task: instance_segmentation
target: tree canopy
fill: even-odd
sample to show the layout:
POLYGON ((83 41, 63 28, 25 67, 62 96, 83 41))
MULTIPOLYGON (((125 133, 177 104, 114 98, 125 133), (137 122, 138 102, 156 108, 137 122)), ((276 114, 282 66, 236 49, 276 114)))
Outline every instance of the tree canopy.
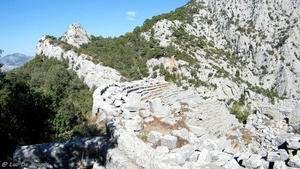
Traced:
POLYGON ((67 69, 67 65, 66 61, 62 62, 52 58, 48 58, 44 56, 37 55, 34 59, 22 67, 6 72, 0 72, 0 126, 1 138, 0 145, 1 159, 4 160, 7 156, 11 157, 14 150, 17 145, 35 144, 45 142, 70 139, 76 137, 94 135, 87 121, 84 117, 84 113, 91 113, 92 101, 92 93, 79 77, 72 71, 67 69))

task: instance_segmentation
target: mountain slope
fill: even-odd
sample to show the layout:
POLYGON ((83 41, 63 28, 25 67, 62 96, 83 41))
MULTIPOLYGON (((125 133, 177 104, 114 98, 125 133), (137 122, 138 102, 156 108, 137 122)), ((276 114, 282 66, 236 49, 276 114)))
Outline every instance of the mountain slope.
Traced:
POLYGON ((14 54, 3 56, 5 57, 0 58, 0 63, 3 63, 4 64, 2 69, 5 70, 10 70, 14 68, 19 67, 23 65, 33 59, 33 57, 24 55, 25 54, 15 53, 14 54))
MULTIPOLYGON (((295 1, 282 1, 278 2, 264 1, 246 1, 242 3, 238 1, 230 1, 226 3, 218 1, 190 1, 186 6, 178 8, 173 12, 156 16, 145 21, 143 26, 137 28, 132 32, 116 38, 89 37, 87 34, 84 43, 78 48, 62 45, 62 41, 57 41, 65 51, 73 48, 77 55, 84 53, 93 57, 89 58, 96 64, 101 63, 117 70, 127 79, 139 79, 153 76, 152 67, 160 65, 153 63, 153 58, 157 59, 175 56, 175 61, 183 60, 188 61, 189 66, 174 67, 177 72, 168 71, 174 78, 168 79, 183 85, 191 85, 197 87, 204 87, 203 90, 209 92, 213 89, 217 91, 217 98, 226 99, 231 96, 226 93, 232 93, 234 97, 238 99, 244 88, 274 100, 274 96, 295 99, 299 99, 299 84, 298 79, 300 70, 299 65, 299 4, 295 1), (148 66, 149 70, 144 70, 146 62, 152 59, 152 66, 148 66), (239 91, 232 91, 233 87, 239 91), (119 62, 125 65, 115 64, 119 62), (206 86, 218 86, 212 88, 206 86), (110 49, 114 46, 115 50, 110 49), (86 39, 90 40, 88 44, 86 39)), ((38 47, 38 54, 43 50, 38 47)), ((164 70, 168 70, 166 64, 164 70)), ((257 96, 258 98, 263 99, 263 97, 257 96)))
MULTIPOLYGON (((277 92, 281 96, 289 98, 299 98, 299 83, 297 80, 299 77, 299 43, 300 36, 299 31, 299 3, 296 1, 281 1, 276 3, 267 1, 230 1, 226 3, 219 1, 193 1, 183 8, 186 10, 195 9, 193 13, 185 17, 193 20, 175 20, 168 15, 162 16, 158 20, 150 29, 142 34, 146 39, 153 37, 160 42, 161 47, 171 44, 176 46, 182 50, 187 51, 199 59, 201 65, 209 64, 217 65, 233 75, 238 71, 241 79, 248 81, 252 85, 277 92)), ((200 72, 207 72, 203 67, 200 72)), ((206 76, 203 73, 199 76, 206 76)), ((252 87, 247 84, 248 87, 252 87)))

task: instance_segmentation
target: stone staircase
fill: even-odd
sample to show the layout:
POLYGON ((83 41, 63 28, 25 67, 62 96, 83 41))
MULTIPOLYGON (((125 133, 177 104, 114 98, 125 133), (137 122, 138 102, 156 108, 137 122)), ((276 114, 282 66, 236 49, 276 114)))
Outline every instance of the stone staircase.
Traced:
POLYGON ((235 128, 241 126, 241 125, 235 117, 234 115, 230 114, 228 110, 225 106, 225 105, 217 101, 213 101, 209 100, 210 101, 204 101, 196 106, 193 111, 195 111, 194 112, 187 114, 190 116, 190 120, 187 122, 190 124, 201 127, 204 127, 209 134, 215 135, 217 136, 222 135, 231 131, 235 128))

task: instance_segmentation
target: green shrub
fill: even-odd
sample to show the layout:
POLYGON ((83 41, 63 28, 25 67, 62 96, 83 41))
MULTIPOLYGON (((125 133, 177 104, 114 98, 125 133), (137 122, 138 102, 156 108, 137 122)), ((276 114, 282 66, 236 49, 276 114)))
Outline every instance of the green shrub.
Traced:
POLYGON ((235 102, 231 108, 229 108, 230 113, 236 116, 236 117, 240 123, 244 123, 247 119, 247 118, 250 114, 250 110, 246 109, 248 110, 243 110, 242 106, 239 102, 235 102))

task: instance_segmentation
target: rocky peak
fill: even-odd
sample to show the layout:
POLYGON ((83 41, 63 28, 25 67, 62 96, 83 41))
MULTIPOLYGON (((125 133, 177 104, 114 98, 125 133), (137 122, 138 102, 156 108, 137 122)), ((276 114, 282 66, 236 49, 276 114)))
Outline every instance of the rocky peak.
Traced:
POLYGON ((80 47, 81 44, 88 43, 90 41, 91 37, 91 35, 85 31, 82 25, 80 24, 75 23, 70 25, 67 31, 61 38, 61 40, 67 43, 77 47, 80 47))

